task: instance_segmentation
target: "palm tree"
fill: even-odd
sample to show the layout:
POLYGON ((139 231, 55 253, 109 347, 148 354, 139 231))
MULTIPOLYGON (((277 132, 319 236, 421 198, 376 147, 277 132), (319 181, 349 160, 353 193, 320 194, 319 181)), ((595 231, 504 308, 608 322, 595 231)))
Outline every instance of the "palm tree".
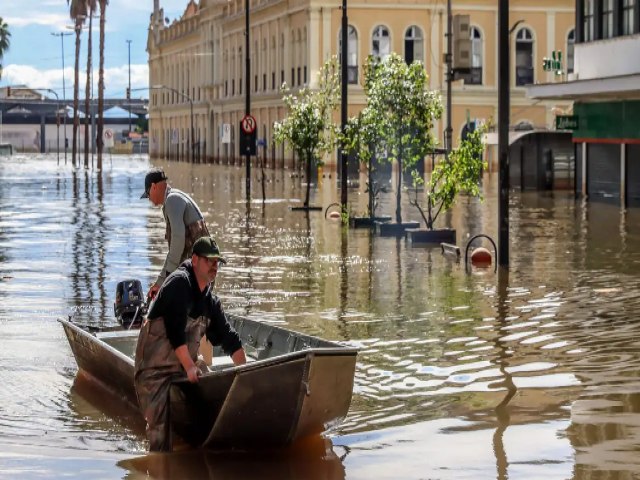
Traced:
POLYGON ((100 7, 100 37, 99 48, 100 52, 98 94, 98 105, 97 136, 97 169, 101 172, 102 164, 103 138, 103 131, 104 91, 104 58, 105 36, 105 22, 106 8, 108 4, 108 0, 98 0, 100 7))
POLYGON ((86 16, 86 4, 84 0, 67 0, 70 10, 70 17, 74 22, 74 30, 76 35, 75 50, 74 90, 74 118, 72 140, 72 164, 75 168, 76 163, 77 149, 77 137, 79 125, 78 107, 79 99, 79 67, 80 45, 80 36, 82 29, 82 25, 86 16))
MULTIPOLYGON (((10 45, 10 39, 11 33, 9 32, 8 25, 3 19, 4 18, 0 17, 0 62, 2 61, 5 52, 9 49, 10 45)), ((0 63, 0 79, 2 75, 2 64, 0 63)))
POLYGON ((88 168, 89 158, 89 144, 90 135, 89 130, 92 117, 90 106, 91 86, 91 75, 92 53, 92 17, 94 12, 97 7, 97 0, 86 0, 86 4, 89 20, 88 30, 87 51, 88 51, 87 58, 86 83, 85 94, 85 130, 84 145, 85 151, 84 164, 85 168, 88 168))

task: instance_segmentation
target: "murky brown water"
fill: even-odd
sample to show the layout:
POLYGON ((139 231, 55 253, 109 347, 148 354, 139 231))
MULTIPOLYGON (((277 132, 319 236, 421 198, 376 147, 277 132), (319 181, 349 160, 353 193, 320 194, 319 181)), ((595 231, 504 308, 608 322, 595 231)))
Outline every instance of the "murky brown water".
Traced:
MULTIPOLYGON (((165 251, 161 213, 139 197, 148 160, 143 157, 114 157, 99 179, 95 173, 56 165, 54 157, 0 158, 0 478, 146 478, 147 471, 152 478, 403 479, 523 478, 628 479, 640 476, 640 356, 639 352, 640 324, 640 211, 621 212, 616 206, 582 204, 565 194, 514 193, 511 200, 511 269, 507 279, 486 270, 469 273, 435 249, 412 248, 406 241, 372 236, 365 230, 345 230, 319 213, 289 212, 290 198, 303 198, 303 187, 286 172, 268 172, 267 203, 243 201, 244 168, 164 164, 173 185, 193 193, 231 262, 220 274, 217 286, 228 310, 328 338, 348 341, 361 346, 353 402, 348 418, 336 431, 290 450, 273 452, 186 452, 165 456, 146 456, 143 427, 128 411, 79 376, 76 380, 76 365, 57 318, 73 312, 100 323, 113 321, 113 295, 117 281, 134 276, 148 285, 161 265, 165 251)), ((446 221, 458 230, 459 244, 478 232, 496 236, 496 176, 485 177, 485 203, 463 199, 446 221)), ((333 180, 324 179, 313 200, 325 207, 339 198, 333 180)), ((355 210, 364 210, 366 195, 350 191, 355 210)), ((393 198, 383 198, 383 213, 391 214, 393 198)), ((418 220, 418 213, 405 206, 406 217, 418 220)))

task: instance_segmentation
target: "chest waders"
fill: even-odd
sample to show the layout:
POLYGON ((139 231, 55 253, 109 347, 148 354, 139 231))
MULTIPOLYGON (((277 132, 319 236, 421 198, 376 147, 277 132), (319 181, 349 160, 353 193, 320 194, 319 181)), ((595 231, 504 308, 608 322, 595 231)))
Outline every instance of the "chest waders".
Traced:
MULTIPOLYGON (((175 353, 167 337, 163 318, 159 317, 152 320, 147 320, 140 331, 135 356, 135 386, 140 408, 147 423, 147 435, 150 445, 150 451, 171 451, 172 445, 170 422, 169 394, 172 381, 186 378, 186 374, 175 353)), ((205 333, 208 321, 205 317, 187 318, 186 335, 186 344, 190 355, 195 364, 200 342, 205 333)))

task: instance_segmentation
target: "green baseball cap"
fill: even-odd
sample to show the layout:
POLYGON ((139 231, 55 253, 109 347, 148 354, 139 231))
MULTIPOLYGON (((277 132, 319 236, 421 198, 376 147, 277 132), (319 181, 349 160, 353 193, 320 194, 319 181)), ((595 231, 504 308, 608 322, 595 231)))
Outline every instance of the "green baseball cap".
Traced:
POLYGON ((217 258, 221 263, 226 264, 227 262, 225 258, 221 254, 218 246, 216 242, 212 237, 208 236, 204 236, 196 240, 193 246, 192 250, 192 254, 202 257, 211 258, 217 258))

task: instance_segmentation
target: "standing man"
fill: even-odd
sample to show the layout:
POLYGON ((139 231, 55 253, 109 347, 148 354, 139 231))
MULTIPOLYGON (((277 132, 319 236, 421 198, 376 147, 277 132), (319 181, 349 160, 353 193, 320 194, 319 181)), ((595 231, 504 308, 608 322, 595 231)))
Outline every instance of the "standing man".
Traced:
POLYGON ((212 294, 212 283, 217 275, 218 265, 225 262, 213 237, 200 237, 194 244, 192 256, 168 277, 162 285, 141 329, 135 353, 135 385, 139 404, 147 424, 147 434, 150 444, 150 451, 171 451, 172 447, 169 411, 169 392, 172 381, 187 378, 189 382, 196 383, 201 372, 196 364, 199 345, 204 334, 215 345, 221 345, 224 352, 230 356, 236 366, 246 363, 246 357, 237 333, 227 321, 219 298, 212 294))
POLYGON ((166 277, 176 269, 190 255, 192 246, 196 239, 210 235, 202 214, 195 202, 184 192, 170 187, 167 182, 168 178, 162 169, 155 168, 148 171, 145 177, 145 191, 140 198, 148 198, 154 206, 161 206, 166 226, 165 238, 168 242, 169 250, 162 268, 156 280, 149 290, 148 297, 154 298, 166 277))

